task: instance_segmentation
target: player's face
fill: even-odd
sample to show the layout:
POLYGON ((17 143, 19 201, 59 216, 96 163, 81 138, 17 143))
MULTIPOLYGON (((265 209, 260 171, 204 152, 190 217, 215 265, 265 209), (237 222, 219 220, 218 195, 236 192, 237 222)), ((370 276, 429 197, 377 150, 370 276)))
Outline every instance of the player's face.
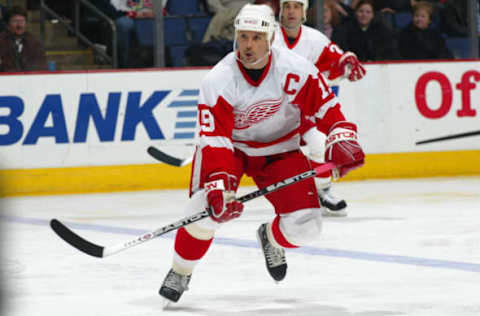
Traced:
POLYGON ((269 60, 266 58, 257 64, 253 64, 256 62, 267 54, 269 50, 267 39, 267 34, 265 33, 250 31, 238 31, 237 36, 238 52, 239 50, 240 59, 246 68, 255 69, 259 69, 264 67, 269 60))
POLYGON ((357 19, 360 26, 365 27, 369 25, 373 19, 374 18, 374 14, 373 7, 369 4, 364 4, 358 8, 355 13, 357 19))
POLYGON ((427 29, 430 23, 430 16, 427 10, 422 8, 419 8, 414 14, 413 19, 413 23, 417 28, 422 29, 427 29))
POLYGON ((26 20, 24 16, 20 15, 15 15, 10 18, 10 19, 8 23, 8 28, 10 32, 17 36, 20 36, 24 34, 26 30, 26 20))
POLYGON ((291 2, 286 2, 283 4, 281 21, 283 26, 286 28, 295 28, 299 27, 302 23, 303 19, 303 4, 298 2, 290 1, 291 2))

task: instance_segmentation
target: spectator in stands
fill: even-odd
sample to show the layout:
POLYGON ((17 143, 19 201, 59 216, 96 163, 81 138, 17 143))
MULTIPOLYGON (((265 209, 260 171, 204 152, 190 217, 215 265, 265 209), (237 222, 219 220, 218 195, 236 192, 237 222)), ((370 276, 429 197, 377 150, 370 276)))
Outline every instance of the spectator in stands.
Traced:
POLYGON ((467 1, 463 0, 446 0, 443 7, 441 11, 441 31, 449 36, 458 37, 463 37, 468 35, 468 22, 467 1))
MULTIPOLYGON (((340 3, 336 0, 324 0, 323 2, 324 6, 323 11, 323 21, 322 21, 324 29, 323 32, 330 39, 334 28, 341 24, 343 18, 348 18, 349 14, 340 3)), ((318 1, 314 1, 312 6, 308 8, 307 15, 307 21, 310 26, 315 28, 317 25, 317 9, 318 1)))
POLYGON ((115 23, 117 28, 117 44, 119 63, 119 68, 126 68, 131 67, 133 62, 131 54, 131 47, 135 34, 135 19, 150 19, 154 18, 153 4, 151 0, 111 0, 111 3, 116 10, 120 12, 115 19, 115 23))
POLYGON ((334 0, 324 0, 323 17, 323 24, 324 28, 323 32, 328 38, 332 38, 333 31, 336 27, 340 25, 341 21, 340 11, 338 8, 338 3, 334 0))
POLYGON ((5 16, 6 28, 0 35, 0 72, 16 72, 46 70, 48 69, 45 52, 42 44, 28 32, 26 32, 27 16, 27 11, 19 6, 14 6, 7 11, 5 16))
POLYGON ((223 57, 233 50, 233 41, 235 33, 234 28, 234 20, 239 11, 245 4, 254 2, 254 0, 207 0, 208 11, 214 14, 202 39, 202 43, 191 45, 186 51, 186 64, 189 66, 209 66, 214 65, 220 61, 223 57))
POLYGON ((399 55, 397 51, 397 46, 392 31, 375 18, 374 5, 372 0, 360 0, 355 8, 355 18, 348 21, 334 30, 332 37, 332 41, 336 42, 344 51, 352 51, 357 55, 359 60, 364 61, 386 60, 391 59, 398 59, 399 55))
POLYGON ((204 44, 213 40, 225 39, 233 42, 234 34, 234 20, 239 11, 245 4, 255 2, 252 0, 207 0, 208 8, 209 12, 213 13, 214 15, 208 26, 202 41, 204 44))
POLYGON ((430 2, 420 1, 413 6, 413 19, 412 23, 403 29, 398 35, 398 43, 401 57, 404 59, 448 59, 453 58, 453 55, 448 48, 444 39, 439 31, 429 27, 431 23, 434 12, 434 7, 430 2))

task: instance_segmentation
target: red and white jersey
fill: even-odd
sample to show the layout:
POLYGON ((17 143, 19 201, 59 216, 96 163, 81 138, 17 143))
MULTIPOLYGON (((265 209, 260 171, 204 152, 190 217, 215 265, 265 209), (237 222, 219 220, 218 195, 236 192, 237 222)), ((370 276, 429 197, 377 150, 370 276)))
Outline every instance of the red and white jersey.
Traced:
POLYGON ((200 127, 199 140, 192 173, 192 191, 198 189, 209 175, 215 172, 233 173, 233 153, 236 148, 249 156, 267 156, 299 149, 300 139, 298 130, 302 115, 313 116, 321 121, 327 111, 338 104, 338 100, 326 83, 323 77, 315 66, 307 60, 288 50, 274 47, 271 51, 268 63, 260 79, 256 83, 247 75, 243 66, 236 58, 235 53, 230 53, 215 66, 204 78, 201 85, 198 109, 200 127))
POLYGON ((301 25, 299 33, 295 41, 291 45, 283 28, 280 24, 276 26, 275 34, 275 38, 272 44, 275 47, 285 47, 314 63, 319 70, 330 80, 335 79, 343 74, 343 70, 339 68, 339 60, 344 53, 340 48, 321 32, 305 25, 301 25))

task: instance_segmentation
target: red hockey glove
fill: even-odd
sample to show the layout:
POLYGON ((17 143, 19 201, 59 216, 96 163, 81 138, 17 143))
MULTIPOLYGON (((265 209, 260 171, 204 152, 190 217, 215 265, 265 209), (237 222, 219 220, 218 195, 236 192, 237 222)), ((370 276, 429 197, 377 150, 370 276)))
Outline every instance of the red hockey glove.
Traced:
POLYGON ((361 64, 356 55, 352 52, 345 52, 341 57, 339 61, 339 65, 342 70, 343 68, 344 77, 346 77, 351 81, 356 81, 361 79, 365 76, 366 72, 365 68, 361 64))
POLYGON ((338 121, 330 129, 326 142, 325 161, 335 163, 337 172, 332 172, 334 179, 345 176, 350 171, 360 167, 364 164, 364 158, 365 156, 363 151, 357 140, 356 125, 350 122, 344 121, 338 121))
POLYGON ((215 221, 221 223, 231 220, 240 216, 243 210, 243 204, 235 199, 236 177, 233 176, 226 173, 215 173, 209 177, 210 182, 205 183, 205 190, 207 194, 207 199, 211 212, 211 218, 215 221))

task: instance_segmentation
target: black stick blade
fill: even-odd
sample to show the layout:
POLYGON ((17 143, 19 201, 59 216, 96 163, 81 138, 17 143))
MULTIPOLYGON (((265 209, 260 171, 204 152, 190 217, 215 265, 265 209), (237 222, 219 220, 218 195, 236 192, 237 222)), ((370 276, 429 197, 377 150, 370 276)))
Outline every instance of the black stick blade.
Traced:
POLYGON ((75 233, 55 218, 50 221, 50 226, 56 234, 66 242, 75 248, 89 255, 100 258, 103 257, 103 253, 104 247, 94 244, 84 239, 75 233))
POLYGON ((165 153, 152 146, 148 147, 147 152, 154 158, 158 160, 167 164, 179 167, 182 166, 183 160, 181 159, 176 158, 165 153))

